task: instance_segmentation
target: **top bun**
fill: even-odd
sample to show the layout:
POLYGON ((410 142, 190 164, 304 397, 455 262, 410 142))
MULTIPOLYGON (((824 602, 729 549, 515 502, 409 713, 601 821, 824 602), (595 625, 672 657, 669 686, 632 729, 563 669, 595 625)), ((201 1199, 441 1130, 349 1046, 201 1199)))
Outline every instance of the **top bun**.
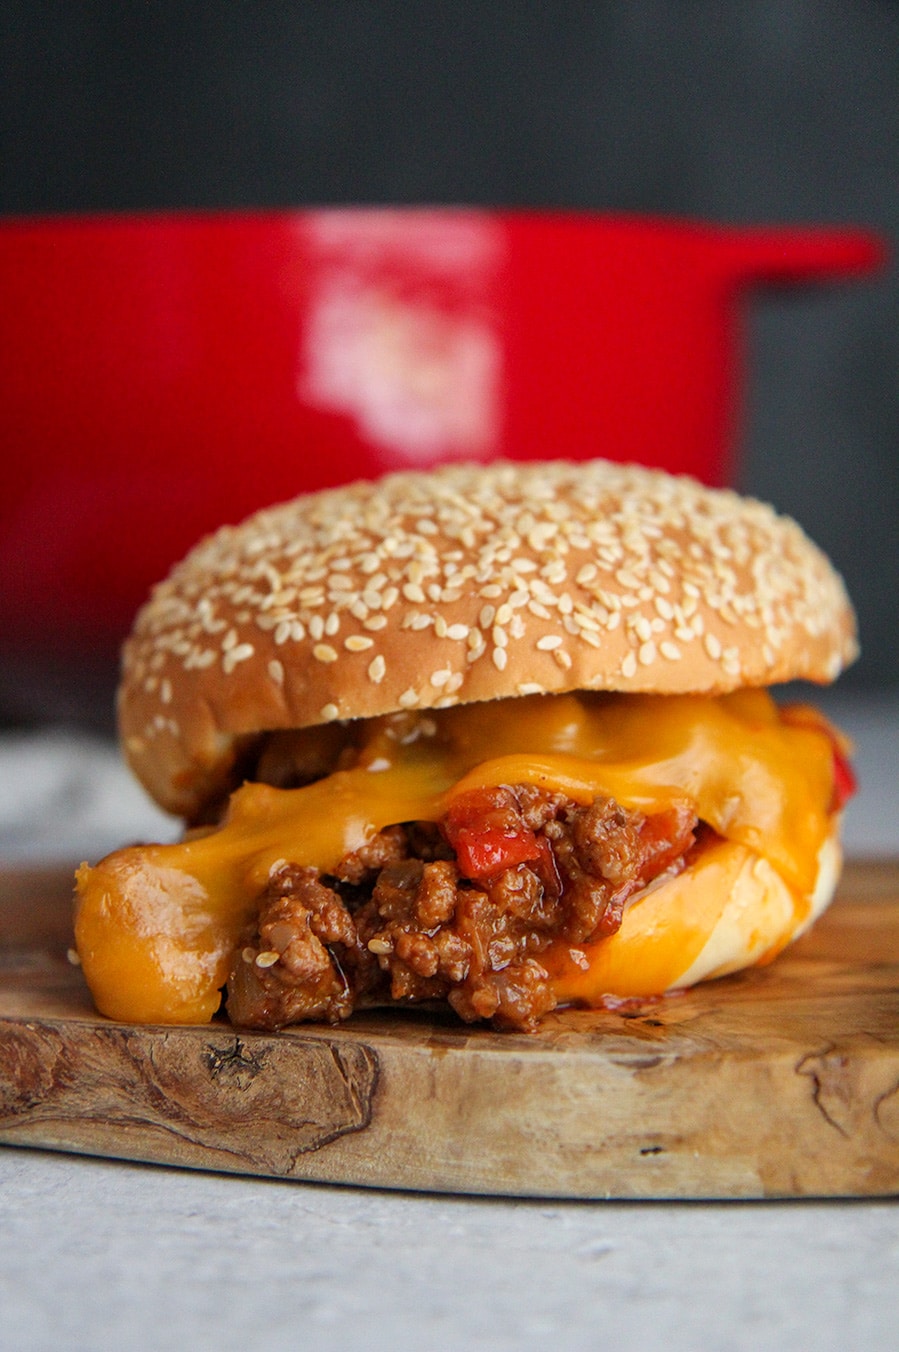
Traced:
POLYGON ((638 466, 558 462, 450 466, 317 492, 266 510, 203 540, 152 594, 125 646, 119 717, 125 752, 135 773, 163 807, 191 818, 224 779, 244 735, 406 710, 572 689, 667 693, 717 692, 802 678, 829 683, 857 653, 854 616, 839 575, 796 523, 754 500, 638 466))

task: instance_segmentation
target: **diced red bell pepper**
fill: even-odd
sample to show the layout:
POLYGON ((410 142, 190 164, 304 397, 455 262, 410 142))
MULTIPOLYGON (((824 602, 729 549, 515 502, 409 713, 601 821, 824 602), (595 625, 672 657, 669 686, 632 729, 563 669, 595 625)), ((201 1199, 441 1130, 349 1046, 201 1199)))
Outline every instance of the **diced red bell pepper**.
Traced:
POLYGON ((467 792, 453 801, 443 826, 448 840, 455 850, 458 866, 464 876, 474 879, 486 879, 524 863, 539 863, 547 886, 553 885, 557 873, 548 842, 525 825, 518 802, 511 790, 503 786, 491 786, 467 792))
POLYGON ((458 866, 464 876, 475 879, 489 877, 519 864, 538 860, 542 853, 537 837, 529 830, 510 835, 493 828, 479 830, 462 826, 453 833, 452 842, 455 848, 458 866))
POLYGON ((851 763, 834 741, 833 745, 834 767, 834 778, 833 811, 840 811, 858 790, 858 781, 851 763))

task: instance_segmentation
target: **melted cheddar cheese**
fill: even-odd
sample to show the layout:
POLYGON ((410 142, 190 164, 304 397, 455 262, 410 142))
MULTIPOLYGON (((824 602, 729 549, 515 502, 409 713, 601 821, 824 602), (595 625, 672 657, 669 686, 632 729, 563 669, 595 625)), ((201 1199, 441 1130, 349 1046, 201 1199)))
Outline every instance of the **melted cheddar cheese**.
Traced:
POLYGON ((600 795, 614 797, 625 807, 651 813, 684 801, 722 838, 767 861, 795 898, 809 898, 816 883, 818 854, 830 833, 834 772, 831 740, 820 726, 787 724, 766 692, 744 691, 722 697, 576 694, 519 698, 429 712, 415 720, 386 717, 356 725, 354 764, 302 788, 283 790, 252 782, 235 791, 222 826, 173 845, 151 845, 120 850, 91 868, 83 864, 77 878, 76 945, 97 1008, 114 1018, 135 1022, 202 1023, 214 1014, 240 932, 252 916, 273 865, 282 860, 327 871, 390 824, 442 818, 456 795, 479 786, 530 783, 585 803, 600 795))

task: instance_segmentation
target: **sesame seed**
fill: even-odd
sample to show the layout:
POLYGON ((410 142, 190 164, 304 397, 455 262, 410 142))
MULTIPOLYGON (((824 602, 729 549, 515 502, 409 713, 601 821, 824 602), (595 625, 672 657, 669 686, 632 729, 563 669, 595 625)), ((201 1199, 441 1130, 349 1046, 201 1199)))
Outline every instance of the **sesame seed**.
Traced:
POLYGON ((417 691, 412 688, 407 688, 398 698, 397 703, 403 708, 410 708, 415 706, 419 701, 419 696, 417 691))
POLYGON ((740 675, 740 661, 738 647, 731 646, 722 650, 721 660, 722 666, 726 673, 732 675, 740 675))
POLYGON ((459 623, 448 626, 446 632, 446 636, 452 640, 457 641, 467 640, 469 632, 469 626, 459 623))
POLYGON ((373 659, 368 668, 368 677, 373 683, 378 684, 382 681, 386 673, 386 663, 383 655, 379 654, 373 659))
POLYGON ((330 644, 320 643, 314 646, 312 650, 313 657, 318 661, 324 663, 331 663, 338 660, 338 653, 330 644))
POLYGON ((828 680, 834 681, 839 674, 842 667, 842 660, 839 654, 834 653, 828 658, 826 666, 828 680))
POLYGON ((550 521, 535 525, 529 532, 527 537, 529 545, 537 552, 545 548, 557 533, 558 528, 556 523, 550 521))
POLYGON ((719 661, 722 655, 722 646, 719 640, 713 633, 709 632, 705 634, 704 645, 707 655, 714 661, 719 661))
POLYGON ((492 655, 492 660, 495 667, 501 672, 505 670, 508 659, 506 649, 497 646, 493 648, 492 655))
POLYGON ((320 717, 325 722, 329 722, 334 721, 339 718, 339 709, 337 705, 333 703, 326 703, 320 710, 320 717))
POLYGON ((271 659, 268 664, 268 671, 270 676, 275 683, 283 686, 285 675, 283 664, 278 659, 271 659))
POLYGON ((637 658, 633 651, 629 651, 626 655, 621 664, 621 675, 627 679, 631 679, 636 674, 637 666, 637 658))
POLYGON ((255 650, 252 644, 244 643, 231 648, 224 654, 222 665, 226 674, 231 674, 237 665, 253 657, 255 650))
POLYGON ((367 636, 357 634, 348 636, 344 641, 344 646, 348 651, 355 652, 360 652, 365 651, 374 646, 374 639, 367 636))
POLYGON ((273 950, 265 950, 258 953, 255 958, 255 965, 259 968, 266 969, 275 965, 280 960, 280 954, 273 950))
POLYGON ((537 641, 536 646, 540 651, 552 651, 559 648, 563 644, 563 639, 557 635, 547 635, 542 637, 537 641))

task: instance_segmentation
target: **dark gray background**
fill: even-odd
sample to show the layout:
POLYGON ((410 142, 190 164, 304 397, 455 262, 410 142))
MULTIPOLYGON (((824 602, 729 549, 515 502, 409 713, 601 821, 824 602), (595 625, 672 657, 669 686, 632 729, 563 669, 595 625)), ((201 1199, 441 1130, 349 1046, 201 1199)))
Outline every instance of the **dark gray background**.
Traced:
MULTIPOLYGON (((899 6, 889 3, 813 3, 807 0, 621 0, 620 4, 542 3, 267 3, 163 4, 0 3, 0 213, 156 207, 420 202, 560 206, 671 213, 735 223, 855 223, 877 227, 893 242, 899 232, 899 6)), ((865 656, 846 681, 868 686, 898 684, 899 404, 899 287, 893 266, 877 281, 764 293, 751 306, 749 396, 739 484, 796 516, 830 553, 847 578, 859 611, 865 656)), ((29 707, 0 702, 0 719, 28 717, 50 699, 35 682, 29 707)), ((65 713, 108 698, 102 671, 87 698, 59 696, 65 713)))

